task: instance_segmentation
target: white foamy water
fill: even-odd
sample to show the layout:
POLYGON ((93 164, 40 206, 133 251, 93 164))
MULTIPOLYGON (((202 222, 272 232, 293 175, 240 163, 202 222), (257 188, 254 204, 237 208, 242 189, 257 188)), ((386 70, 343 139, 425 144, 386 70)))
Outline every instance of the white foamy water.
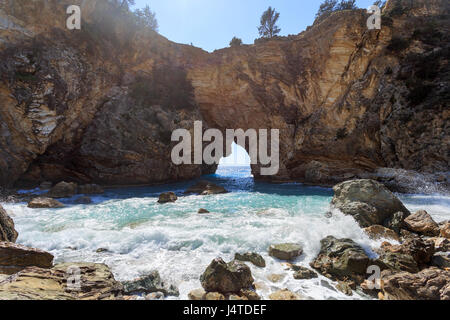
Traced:
MULTIPOLYGON (((236 252, 254 251, 261 254, 266 261, 267 268, 259 268, 249 264, 258 287, 257 293, 265 298, 278 289, 287 288, 311 299, 368 299, 369 297, 357 293, 351 298, 335 290, 333 282, 324 277, 308 280, 294 280, 292 271, 288 271, 285 264, 267 255, 268 246, 274 243, 294 242, 302 245, 305 253, 293 262, 309 268, 309 263, 319 252, 321 239, 330 235, 340 238, 350 238, 364 247, 368 254, 373 255, 370 248, 379 246, 382 241, 371 241, 351 217, 334 212, 331 218, 326 217, 333 191, 327 189, 307 187, 296 184, 282 185, 254 184, 251 179, 240 176, 229 179, 215 176, 210 178, 228 188, 233 193, 211 196, 182 196, 180 192, 189 185, 183 184, 146 188, 135 188, 107 191, 105 195, 94 197, 94 205, 72 205, 72 199, 65 200, 67 207, 60 209, 28 209, 25 204, 2 204, 14 219, 19 235, 18 243, 43 249, 55 254, 55 262, 70 262, 87 261, 108 264, 118 280, 130 280, 155 269, 159 271, 164 280, 177 286, 181 292, 180 299, 186 299, 189 291, 201 287, 199 278, 212 259, 220 256, 226 261, 232 260, 236 252), (175 203, 163 205, 156 204, 158 193, 169 190, 180 193, 179 200, 175 203), (270 274, 280 274, 284 276, 280 282, 274 284, 267 279, 270 274), (197 215, 198 208, 208 209, 212 214, 197 215), (95 253, 98 248, 109 249, 107 253, 95 253)), ((439 222, 450 218, 450 198, 442 196, 423 196, 409 195, 401 198, 410 210, 425 209, 439 222)))

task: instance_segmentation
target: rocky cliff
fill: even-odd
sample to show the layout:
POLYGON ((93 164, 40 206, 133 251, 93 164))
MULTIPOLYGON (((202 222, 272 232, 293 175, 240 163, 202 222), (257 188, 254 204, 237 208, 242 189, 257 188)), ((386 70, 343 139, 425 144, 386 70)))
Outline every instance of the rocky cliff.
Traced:
MULTIPOLYGON (((427 174, 446 188, 450 161, 449 60, 449 3, 445 0, 389 1, 383 11, 382 30, 367 30, 365 10, 339 11, 296 36, 282 37, 208 53, 195 47, 173 43, 158 34, 135 26, 129 18, 104 0, 87 1, 17 0, 0 2, 0 186, 35 185, 43 181, 69 180, 105 184, 145 184, 193 178, 216 169, 212 165, 175 166, 170 160, 171 132, 178 128, 192 129, 194 120, 203 120, 205 128, 232 129, 280 129, 280 172, 272 181, 294 180, 315 184, 331 184, 354 177, 377 176, 380 169, 385 167, 410 170, 427 174), (69 3, 82 6, 82 29, 70 31, 65 28, 66 8, 69 3)), ((257 179, 259 171, 256 164, 252 169, 257 179)))

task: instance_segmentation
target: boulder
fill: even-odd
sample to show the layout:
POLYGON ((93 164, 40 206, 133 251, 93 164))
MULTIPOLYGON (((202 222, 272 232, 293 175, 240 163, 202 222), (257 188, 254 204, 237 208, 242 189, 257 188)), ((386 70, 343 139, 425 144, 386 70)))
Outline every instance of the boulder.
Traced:
POLYGON ((198 182, 194 185, 188 188, 185 192, 185 194, 193 194, 204 195, 221 194, 228 193, 228 192, 224 187, 220 186, 208 181, 203 180, 198 182))
POLYGON ((426 211, 422 210, 406 218, 404 222, 408 230, 414 232, 427 236, 439 236, 440 232, 439 226, 426 211))
POLYGON ((266 263, 263 257, 260 255, 256 253, 252 252, 242 254, 238 253, 235 254, 235 260, 242 261, 247 261, 253 263, 255 266, 263 268, 266 266, 266 263))
POLYGON ((84 196, 77 198, 75 201, 76 204, 92 204, 92 199, 88 196, 84 196))
POLYGON ((431 267, 414 274, 406 272, 394 273, 390 271, 383 271, 381 277, 382 277, 381 288, 385 300, 450 300, 450 271, 443 270, 435 267, 431 267))
POLYGON ((177 201, 178 198, 177 197, 174 192, 166 192, 159 195, 158 203, 162 204, 169 203, 177 201))
POLYGON ((394 231, 398 234, 400 234, 401 230, 406 227, 405 226, 404 221, 405 219, 408 215, 405 213, 400 211, 400 212, 395 213, 384 221, 383 226, 394 231))
POLYGON ((201 283, 203 288, 208 292, 232 293, 236 293, 243 289, 252 288, 254 280, 251 274, 251 271, 249 267, 243 263, 234 260, 226 264, 220 257, 212 261, 200 278, 201 283))
POLYGON ((303 280, 316 278, 318 277, 317 273, 307 268, 301 266, 293 265, 292 264, 291 268, 294 272, 294 276, 293 274, 294 279, 299 280, 303 280))
POLYGON ((403 212, 407 217, 410 213, 396 196, 383 185, 373 180, 362 179, 343 182, 337 185, 333 189, 335 194, 332 200, 332 206, 338 209, 347 215, 352 215, 361 227, 368 227, 372 225, 381 225, 388 219, 398 212, 403 212))
POLYGON ((443 269, 448 268, 450 268, 450 252, 438 252, 440 253, 436 253, 432 258, 432 265, 443 269))
POLYGON ((201 208, 198 210, 198 214, 205 214, 210 213, 208 210, 201 208))
POLYGON ((102 194, 104 193, 104 189, 100 186, 96 184, 88 184, 84 185, 80 185, 78 188, 78 193, 80 194, 93 195, 98 194, 102 194))
POLYGON ((298 244, 290 243, 285 243, 281 244, 274 244, 269 247, 269 255, 278 259, 283 260, 288 260, 286 261, 292 260, 301 255, 303 251, 302 247, 298 244))
POLYGON ((380 249, 381 251, 394 253, 395 254, 402 254, 410 256, 419 266, 424 265, 429 263, 435 251, 434 246, 434 242, 430 240, 425 240, 418 238, 411 238, 405 240, 402 244, 396 245, 392 245, 388 243, 383 243, 380 249))
POLYGON ((179 292, 177 288, 172 285, 168 286, 162 281, 160 277, 159 272, 155 270, 149 274, 136 279, 132 281, 126 281, 122 282, 125 294, 130 295, 138 295, 147 294, 155 292, 162 292, 166 296, 179 296, 179 292))
POLYGON ((46 269, 35 267, 30 267, 23 270, 12 276, 0 283, 0 300, 111 300, 121 298, 123 293, 123 289, 121 283, 115 280, 113 275, 109 268, 105 264, 83 263, 66 263, 57 265, 50 269, 46 269))
POLYGON ((76 193, 77 195, 78 187, 76 183, 68 183, 63 181, 53 186, 47 194, 49 197, 56 198, 68 198, 74 196, 76 193))
POLYGON ((38 197, 33 199, 28 203, 28 208, 63 208, 64 204, 52 198, 42 197, 38 197))
POLYGON ((391 240, 400 241, 400 237, 395 231, 379 225, 372 225, 372 226, 365 228, 364 229, 365 232, 370 238, 374 240, 385 239, 391 240))
POLYGON ((381 268, 381 270, 404 271, 413 273, 417 273, 419 270, 418 264, 411 255, 405 254, 398 252, 385 251, 380 253, 378 258, 373 263, 381 268))
POLYGON ((44 268, 51 268, 53 265, 53 255, 47 252, 38 249, 26 247, 21 245, 10 242, 0 242, 0 273, 7 274, 13 274, 28 267, 33 266, 44 268))
POLYGON ((205 300, 206 292, 204 289, 200 288, 201 289, 195 289, 188 293, 188 296, 189 300, 205 300))
POLYGON ((299 295, 287 289, 283 289, 275 292, 269 295, 269 299, 272 300, 282 300, 286 301, 293 300, 302 300, 302 297, 299 295))
POLYGON ((18 236, 18 232, 15 230, 15 226, 13 221, 9 216, 1 205, 0 206, 0 241, 13 242, 15 242, 18 236))
POLYGON ((363 278, 366 274, 369 263, 369 258, 363 249, 351 239, 337 239, 331 236, 329 236, 321 240, 321 248, 319 254, 311 263, 311 267, 317 270, 323 275, 329 278, 340 280, 354 279, 362 282, 363 278))
POLYGON ((450 223, 448 222, 444 224, 440 227, 440 237, 450 239, 450 223))

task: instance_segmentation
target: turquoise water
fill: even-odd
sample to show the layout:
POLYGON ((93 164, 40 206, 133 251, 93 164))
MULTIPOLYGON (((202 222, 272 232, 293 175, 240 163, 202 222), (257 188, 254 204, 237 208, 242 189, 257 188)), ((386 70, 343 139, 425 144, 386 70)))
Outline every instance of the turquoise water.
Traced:
MULTIPOLYGON (((350 298, 335 290, 331 281, 323 277, 310 280, 295 280, 283 264, 267 255, 267 249, 271 243, 296 242, 303 246, 305 253, 294 262, 306 266, 316 256, 320 248, 320 240, 329 235, 352 238, 364 247, 368 254, 374 255, 371 249, 382 242, 370 240, 352 218, 335 211, 330 219, 326 216, 333 193, 331 189, 304 186, 300 184, 277 184, 255 183, 248 168, 221 168, 215 175, 203 177, 224 186, 231 193, 211 196, 183 196, 183 191, 195 182, 190 182, 159 186, 107 190, 104 195, 93 197, 94 205, 73 205, 75 198, 62 200, 68 207, 60 209, 28 209, 25 204, 1 204, 11 213, 19 233, 18 243, 50 251, 55 257, 55 262, 91 261, 105 263, 111 267, 118 280, 129 280, 155 269, 159 271, 163 279, 178 286, 181 293, 180 298, 185 299, 189 291, 200 287, 199 277, 211 260, 219 256, 230 261, 236 252, 256 251, 264 256, 268 267, 261 269, 250 265, 258 287, 258 293, 266 298, 272 292, 279 289, 288 288, 312 299, 367 299, 364 295, 356 294, 350 298), (156 202, 160 192, 173 191, 179 195, 178 202, 162 205, 156 202), (272 283, 267 279, 270 274, 280 274, 284 277, 279 283, 272 283), (206 208, 211 214, 197 215, 198 208, 206 208), (109 249, 107 253, 95 253, 98 248, 109 249)), ((410 210, 427 209, 438 222, 450 218, 450 198, 439 195, 407 195, 400 197, 410 210)))

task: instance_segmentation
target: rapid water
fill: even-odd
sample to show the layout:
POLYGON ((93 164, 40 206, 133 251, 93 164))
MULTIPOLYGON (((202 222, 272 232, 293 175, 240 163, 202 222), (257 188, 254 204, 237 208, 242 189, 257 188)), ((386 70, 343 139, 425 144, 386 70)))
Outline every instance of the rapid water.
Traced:
MULTIPOLYGON (((152 270, 158 270, 165 281, 179 287, 181 299, 186 299, 189 291, 201 287, 199 278, 212 259, 221 256, 226 262, 233 259, 235 252, 255 251, 265 258, 267 267, 262 269, 249 264, 258 287, 257 293, 266 299, 272 291, 287 288, 311 299, 369 299, 358 293, 352 297, 348 297, 334 289, 334 285, 329 279, 322 277, 310 280, 296 280, 281 262, 268 256, 267 251, 270 244, 288 242, 301 243, 305 253, 294 262, 305 267, 319 253, 321 239, 329 235, 341 238, 351 238, 365 248, 372 256, 371 247, 379 246, 382 241, 371 241, 352 218, 335 211, 330 219, 326 216, 333 193, 331 189, 304 186, 300 184, 276 184, 254 183, 249 168, 220 168, 216 174, 204 178, 222 185, 231 192, 227 194, 208 196, 183 196, 183 191, 194 182, 180 183, 162 186, 119 189, 109 189, 103 195, 93 197, 94 205, 73 205, 75 198, 62 200, 68 206, 61 209, 28 209, 25 204, 1 204, 8 210, 15 222, 19 235, 18 243, 43 249, 55 255, 55 262, 74 262, 87 261, 108 264, 118 280, 131 280, 152 270), (156 202, 160 193, 165 191, 175 191, 179 196, 178 202, 162 205, 156 202), (281 274, 283 279, 275 284, 267 279, 271 274, 281 274), (197 215, 198 208, 206 208, 211 214, 197 215), (96 253, 97 248, 107 248, 108 252, 96 253)), ((401 199, 412 212, 424 208, 438 221, 450 219, 450 197, 437 195, 401 195, 401 199)))

